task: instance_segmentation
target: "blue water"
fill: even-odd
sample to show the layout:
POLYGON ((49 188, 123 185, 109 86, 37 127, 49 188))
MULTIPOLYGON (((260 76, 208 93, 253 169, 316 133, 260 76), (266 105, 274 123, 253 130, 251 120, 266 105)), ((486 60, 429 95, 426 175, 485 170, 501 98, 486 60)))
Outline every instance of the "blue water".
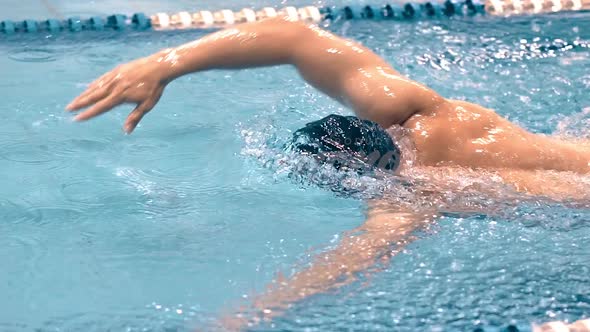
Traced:
MULTIPOLYGON (((86 33, 77 35, 0 37, 0 225, 0 331, 189 331, 197 327, 204 328, 260 291, 282 270, 287 275, 309 262, 315 253, 334 247, 339 235, 363 223, 365 207, 362 198, 336 195, 330 191, 296 182, 275 165, 277 146, 304 123, 331 113, 346 114, 350 112, 309 87, 288 67, 231 72, 221 71, 193 74, 170 84, 156 109, 148 115, 133 135, 124 136, 120 128, 131 107, 121 107, 87 124, 72 123, 63 108, 87 83, 119 63, 203 36, 203 32, 128 33, 86 33)), ((302 301, 271 323, 255 327, 252 331, 283 330, 465 331, 480 326, 496 328, 512 323, 524 329, 532 322, 584 318, 590 311, 590 249, 590 210, 568 207, 539 198, 522 203, 509 196, 496 202, 501 214, 447 215, 368 280, 302 301)), ((469 100, 496 109, 499 113, 535 132, 589 137, 590 77, 590 14, 567 14, 550 16, 503 19, 482 18, 419 22, 337 22, 328 29, 362 42, 392 63, 398 70, 452 98, 469 100)), ((473 207, 487 204, 486 196, 468 197, 473 207)), ((589 181, 569 175, 569 181, 589 181)), ((461 200, 461 192, 448 194, 461 200)))

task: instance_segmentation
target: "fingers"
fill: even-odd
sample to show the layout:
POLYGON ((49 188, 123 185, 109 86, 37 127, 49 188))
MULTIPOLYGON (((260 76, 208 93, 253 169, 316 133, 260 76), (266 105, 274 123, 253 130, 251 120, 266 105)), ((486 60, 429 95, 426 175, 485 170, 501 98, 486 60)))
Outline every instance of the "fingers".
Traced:
POLYGON ((150 98, 149 100, 143 102, 136 107, 130 114, 125 122, 124 126, 124 130, 127 134, 131 134, 143 117, 146 114, 154 107, 156 103, 154 99, 150 98))
POLYGON ((107 73, 99 78, 89 85, 87 89, 66 106, 66 110, 72 111, 77 110, 89 106, 94 103, 103 98, 110 92, 112 87, 113 77, 113 73, 107 73))
POLYGON ((124 125, 124 129, 127 134, 131 134, 146 113, 147 114, 156 105, 162 95, 164 87, 160 87, 152 94, 150 98, 142 102, 131 112, 126 121, 124 125))
POLYGON ((84 93, 72 101, 66 108, 67 110, 72 111, 78 110, 89 106, 93 104, 106 97, 110 93, 110 89, 105 87, 101 87, 103 88, 98 88, 94 90, 88 90, 84 93))
POLYGON ((124 101, 119 94, 113 94, 99 101, 87 110, 77 115, 74 119, 76 121, 84 121, 106 112, 110 110, 124 101))

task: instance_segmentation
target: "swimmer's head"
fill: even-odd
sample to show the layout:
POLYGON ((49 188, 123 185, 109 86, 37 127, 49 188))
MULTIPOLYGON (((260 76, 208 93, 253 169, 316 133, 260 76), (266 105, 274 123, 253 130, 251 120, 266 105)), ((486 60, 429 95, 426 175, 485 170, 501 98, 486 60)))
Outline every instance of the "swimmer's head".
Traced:
POLYGON ((320 120, 308 124, 294 133, 291 145, 294 150, 312 156, 323 163, 330 163, 337 169, 353 170, 362 173, 377 169, 394 171, 400 166, 400 150, 387 132, 376 123, 351 116, 330 115, 320 120))

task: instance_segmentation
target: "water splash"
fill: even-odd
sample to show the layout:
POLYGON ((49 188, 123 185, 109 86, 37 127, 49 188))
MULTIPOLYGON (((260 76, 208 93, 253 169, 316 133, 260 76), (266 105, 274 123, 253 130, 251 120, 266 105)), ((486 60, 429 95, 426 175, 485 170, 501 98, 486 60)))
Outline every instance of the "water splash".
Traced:
POLYGON ((556 135, 571 139, 590 139, 590 107, 585 107, 581 112, 577 113, 567 116, 560 120, 557 126, 555 133, 556 135))

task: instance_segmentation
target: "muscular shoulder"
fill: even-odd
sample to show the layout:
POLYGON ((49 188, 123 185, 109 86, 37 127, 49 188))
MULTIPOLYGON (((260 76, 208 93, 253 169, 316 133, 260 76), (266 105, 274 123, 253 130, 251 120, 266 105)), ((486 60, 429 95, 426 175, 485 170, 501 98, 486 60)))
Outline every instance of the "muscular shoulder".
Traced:
POLYGON ((408 119, 415 114, 427 111, 441 105, 447 101, 433 90, 422 84, 401 75, 388 66, 372 66, 360 68, 349 75, 346 81, 347 101, 355 110, 359 116, 376 122, 386 128, 396 124, 402 124, 408 119))

